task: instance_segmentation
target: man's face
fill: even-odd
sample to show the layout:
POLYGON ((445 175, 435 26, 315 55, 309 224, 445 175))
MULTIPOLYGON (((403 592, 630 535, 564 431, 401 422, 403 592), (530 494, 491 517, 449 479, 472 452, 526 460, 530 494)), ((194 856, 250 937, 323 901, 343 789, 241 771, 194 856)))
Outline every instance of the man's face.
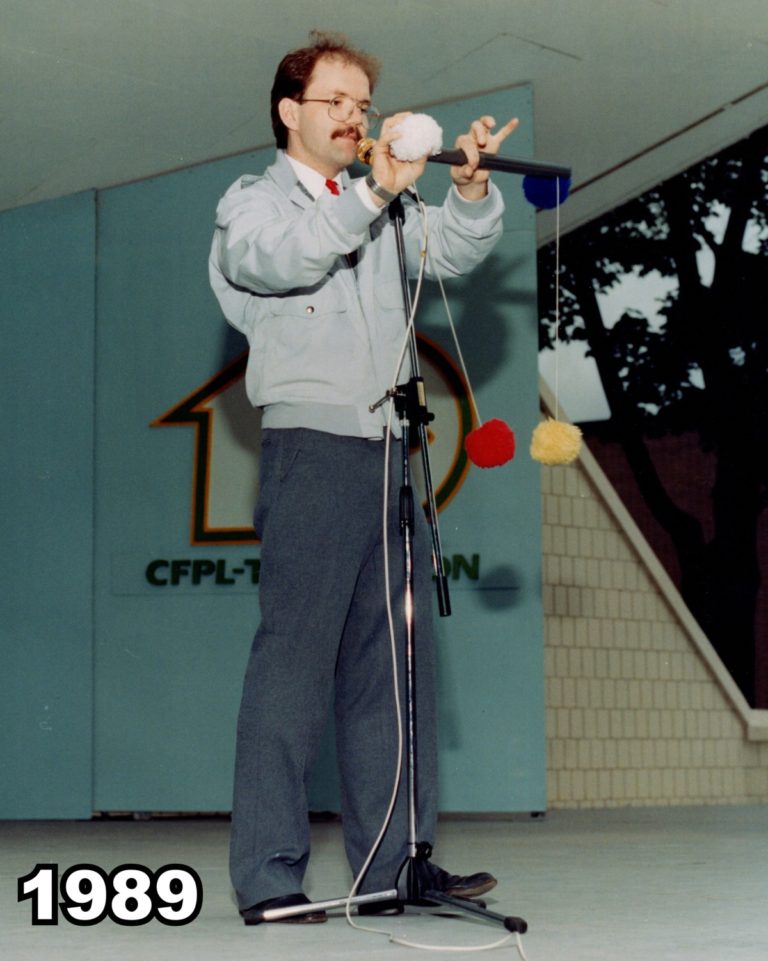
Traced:
MULTIPOLYGON (((280 105, 282 119, 288 129, 288 154, 328 177, 334 177, 355 160, 357 141, 366 134, 361 126, 359 112, 355 111, 347 123, 330 119, 327 102, 297 102, 285 98, 280 105)), ((301 99, 327 101, 333 97, 344 95, 361 102, 370 102, 370 85, 366 74, 359 67, 336 58, 322 58, 317 62, 301 99)))

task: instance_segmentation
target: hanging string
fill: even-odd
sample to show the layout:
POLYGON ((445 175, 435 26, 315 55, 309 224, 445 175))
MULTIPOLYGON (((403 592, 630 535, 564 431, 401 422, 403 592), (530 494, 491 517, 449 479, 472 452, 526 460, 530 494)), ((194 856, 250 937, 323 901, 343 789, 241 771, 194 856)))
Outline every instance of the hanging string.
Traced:
POLYGON ((575 425, 560 421, 560 379, 559 375, 560 353, 560 272, 560 179, 556 177, 555 252, 554 285, 555 295, 554 318, 555 329, 554 340, 555 357, 554 362, 554 417, 547 417, 537 425, 533 432, 530 448, 530 453, 533 459, 543 464, 551 466, 569 464, 577 458, 581 450, 582 436, 580 429, 575 425))
POLYGON ((472 388, 468 372, 459 341, 446 293, 444 287, 442 277, 431 263, 431 268, 438 282, 449 327, 467 390, 468 397, 473 416, 479 426, 482 426, 483 422, 479 412, 475 394, 472 388))
POLYGON ((514 457, 516 446, 515 434, 504 421, 494 418, 484 423, 481 419, 475 395, 471 385, 440 273, 433 266, 433 271, 438 281, 451 332, 463 374, 472 411, 478 425, 465 436, 464 447, 469 460, 475 465, 482 468, 491 468, 504 465, 514 457))

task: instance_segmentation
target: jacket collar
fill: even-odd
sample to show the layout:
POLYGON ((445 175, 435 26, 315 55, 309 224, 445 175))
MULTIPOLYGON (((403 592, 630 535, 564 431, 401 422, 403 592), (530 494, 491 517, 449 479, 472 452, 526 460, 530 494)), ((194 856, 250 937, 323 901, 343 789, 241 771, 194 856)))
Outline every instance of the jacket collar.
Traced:
MULTIPOLYGON (((308 207, 315 203, 314 199, 297 179, 295 172, 290 162, 287 158, 284 150, 278 148, 274 163, 265 171, 265 175, 274 181, 284 194, 293 202, 302 207, 308 207)), ((349 186, 350 180, 348 171, 344 170, 340 173, 343 190, 349 186)))

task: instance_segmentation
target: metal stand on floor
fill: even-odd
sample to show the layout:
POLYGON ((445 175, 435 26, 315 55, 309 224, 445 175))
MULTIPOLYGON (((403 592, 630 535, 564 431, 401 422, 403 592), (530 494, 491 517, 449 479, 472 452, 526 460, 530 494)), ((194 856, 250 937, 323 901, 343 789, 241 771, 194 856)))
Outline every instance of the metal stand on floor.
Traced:
MULTIPOLYGON (((406 767, 408 816, 407 857, 398 876, 405 881, 405 897, 401 899, 406 906, 449 906, 453 911, 479 917, 504 926, 510 932, 525 933, 528 924, 521 918, 499 914, 488 910, 483 902, 449 895, 434 889, 434 873, 429 866, 432 849, 430 844, 419 840, 417 820, 417 715, 414 604, 414 576, 413 553, 415 503, 411 478, 409 440, 413 433, 417 434, 422 457, 428 518, 432 535, 433 565, 440 615, 449 616, 451 612, 447 580, 444 573, 434 490, 429 461, 427 426, 433 417, 428 410, 423 380, 420 373, 415 329, 412 324, 409 333, 410 381, 396 389, 394 400, 401 426, 402 482, 400 493, 400 526, 403 537, 405 644, 406 767)), ((406 317, 410 318, 413 310, 405 265, 405 254, 403 233, 404 213, 403 200, 399 197, 390 204, 389 210, 395 229, 406 317)))

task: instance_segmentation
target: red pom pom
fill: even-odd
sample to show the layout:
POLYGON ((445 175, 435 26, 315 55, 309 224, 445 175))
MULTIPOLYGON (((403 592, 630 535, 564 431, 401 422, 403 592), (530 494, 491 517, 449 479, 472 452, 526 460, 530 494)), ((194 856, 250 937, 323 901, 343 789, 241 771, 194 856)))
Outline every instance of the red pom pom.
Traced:
POLYGON ((498 419, 491 419, 468 434, 465 439, 465 449, 470 460, 478 467, 485 468, 500 466, 506 463, 513 458, 515 451, 515 435, 506 423, 498 419))

